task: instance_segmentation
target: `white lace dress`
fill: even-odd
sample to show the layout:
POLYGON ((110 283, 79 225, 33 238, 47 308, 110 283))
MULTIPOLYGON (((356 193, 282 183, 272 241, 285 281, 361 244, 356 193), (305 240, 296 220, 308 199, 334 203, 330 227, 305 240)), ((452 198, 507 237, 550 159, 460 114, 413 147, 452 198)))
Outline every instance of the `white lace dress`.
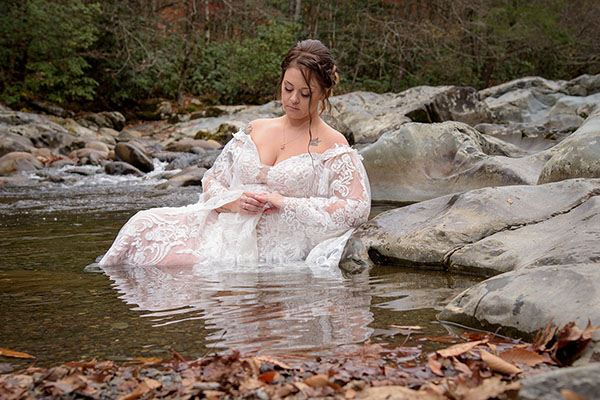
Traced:
POLYGON ((315 264, 331 266, 338 264, 344 245, 353 229, 367 220, 370 210, 370 191, 367 176, 359 156, 355 150, 345 145, 338 145, 323 152, 297 155, 271 166, 262 164, 256 147, 250 136, 241 131, 234 135, 203 179, 203 191, 198 202, 189 206, 157 208, 139 212, 124 225, 108 252, 102 258, 98 265, 150 265, 171 266, 175 265, 256 264, 282 264, 302 260, 315 264), (243 191, 279 193, 285 197, 284 205, 278 213, 251 215, 235 213, 219 213, 214 210, 240 197, 243 191))

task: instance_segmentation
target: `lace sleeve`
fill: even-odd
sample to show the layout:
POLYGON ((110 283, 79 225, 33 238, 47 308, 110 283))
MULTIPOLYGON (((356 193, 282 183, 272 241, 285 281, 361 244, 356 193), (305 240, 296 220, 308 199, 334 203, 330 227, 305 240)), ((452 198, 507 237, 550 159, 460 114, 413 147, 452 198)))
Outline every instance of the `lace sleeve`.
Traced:
POLYGON ((354 151, 346 151, 326 161, 325 166, 325 176, 328 186, 328 195, 323 197, 309 197, 305 198, 291 197, 286 197, 281 212, 282 219, 287 223, 299 229, 311 228, 327 235, 337 235, 361 224, 367 220, 370 210, 370 190, 367 176, 359 155, 354 151))
POLYGON ((242 141, 235 137, 227 143, 220 154, 215 161, 213 165, 204 175, 202 179, 202 185, 204 201, 214 197, 218 197, 223 195, 229 191, 232 185, 233 179, 233 163, 239 153, 242 149, 242 141))

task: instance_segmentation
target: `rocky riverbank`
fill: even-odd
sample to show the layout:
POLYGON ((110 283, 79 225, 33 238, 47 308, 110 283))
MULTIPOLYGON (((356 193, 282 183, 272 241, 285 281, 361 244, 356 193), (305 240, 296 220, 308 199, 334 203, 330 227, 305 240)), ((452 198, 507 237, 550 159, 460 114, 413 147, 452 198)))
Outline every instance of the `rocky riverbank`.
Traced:
MULTIPOLYGON (((559 325, 574 320, 579 326, 600 324, 600 252, 597 245, 600 239, 600 75, 585 75, 573 80, 556 82, 537 77, 523 78, 481 91, 460 87, 416 87, 400 93, 379 94, 358 92, 332 97, 332 110, 324 118, 345 135, 361 152, 370 179, 374 200, 412 205, 385 212, 357 229, 349 241, 340 266, 348 272, 361 272, 382 264, 416 268, 432 268, 489 277, 451 300, 439 318, 528 336, 552 320, 559 325)), ((233 132, 255 118, 281 116, 280 104, 275 100, 262 106, 216 107, 192 114, 176 114, 163 103, 160 110, 163 121, 129 126, 118 111, 84 115, 75 118, 29 113, 0 108, 0 185, 34 185, 40 181, 60 182, 89 172, 157 178, 156 191, 182 186, 197 185, 233 132)), ((600 347, 596 341, 580 362, 597 359, 600 347)))

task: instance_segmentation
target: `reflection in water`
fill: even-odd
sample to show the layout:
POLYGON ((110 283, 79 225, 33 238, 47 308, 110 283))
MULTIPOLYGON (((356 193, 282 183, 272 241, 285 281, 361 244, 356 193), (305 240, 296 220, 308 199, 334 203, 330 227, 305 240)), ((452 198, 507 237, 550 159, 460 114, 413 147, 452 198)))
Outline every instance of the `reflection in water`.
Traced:
POLYGON ((114 282, 124 301, 137 306, 134 310, 150 311, 143 316, 151 318, 157 327, 195 319, 203 319, 208 333, 207 340, 212 346, 234 348, 246 353, 268 350, 273 353, 292 350, 313 351, 333 350, 338 345, 361 342, 369 338, 373 330, 367 326, 372 322, 368 277, 357 276, 350 279, 342 277, 338 271, 312 270, 303 263, 278 267, 266 266, 229 267, 225 266, 199 267, 144 267, 122 266, 104 267, 105 271, 114 282))

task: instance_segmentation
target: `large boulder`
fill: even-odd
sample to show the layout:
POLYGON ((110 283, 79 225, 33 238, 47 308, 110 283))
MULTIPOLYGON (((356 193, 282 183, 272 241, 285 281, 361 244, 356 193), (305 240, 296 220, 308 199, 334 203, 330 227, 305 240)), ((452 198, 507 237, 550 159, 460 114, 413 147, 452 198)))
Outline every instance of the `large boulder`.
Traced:
POLYGON ((154 166, 151 157, 144 151, 140 147, 135 145, 131 143, 125 143, 121 142, 116 145, 114 150, 116 156, 119 161, 122 161, 132 165, 138 169, 144 172, 150 172, 154 170, 154 166))
POLYGON ((454 298, 439 314, 440 319, 483 328, 492 331, 499 328, 506 334, 532 334, 546 326, 550 321, 561 327, 572 321, 582 329, 590 322, 595 326, 600 325, 600 263, 587 263, 556 266, 548 265, 509 272, 488 279, 466 290, 454 298))
POLYGON ((582 126, 566 139, 549 151, 552 156, 543 167, 538 182, 540 184, 578 177, 600 178, 600 111, 588 118, 582 126))
POLYGON ((36 157, 29 153, 21 152, 14 152, 3 155, 0 159, 0 175, 16 172, 30 171, 39 169, 43 168, 42 163, 36 159, 36 157))
POLYGON ((527 153, 511 145, 491 137, 483 136, 476 130, 465 124, 456 122, 447 122, 435 124, 426 124, 412 123, 405 124, 399 129, 385 134, 376 142, 360 150, 370 180, 373 200, 378 201, 414 202, 481 187, 526 184, 535 184, 547 157, 534 155, 525 157, 527 153))
POLYGON ((350 272, 361 271, 380 264, 419 268, 447 270, 487 276, 511 270, 547 264, 593 263, 600 261, 600 251, 596 244, 600 239, 599 195, 600 191, 600 179, 577 179, 536 186, 512 186, 485 188, 458 194, 445 196, 385 212, 357 228, 348 241, 340 262, 340 268, 350 272))

